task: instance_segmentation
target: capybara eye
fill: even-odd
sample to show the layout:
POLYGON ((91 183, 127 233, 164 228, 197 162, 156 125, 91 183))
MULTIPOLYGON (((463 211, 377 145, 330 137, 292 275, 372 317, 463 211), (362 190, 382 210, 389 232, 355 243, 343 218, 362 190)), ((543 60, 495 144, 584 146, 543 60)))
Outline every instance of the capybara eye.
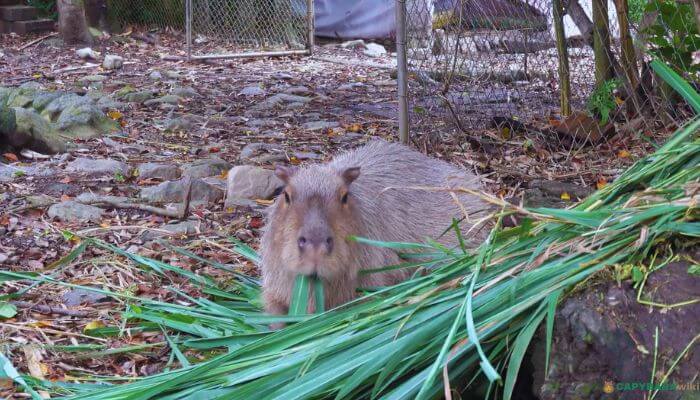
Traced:
POLYGON ((284 195, 285 201, 288 205, 290 202, 290 197, 289 195, 285 190, 284 195))
POLYGON ((348 193, 346 192, 341 198, 342 205, 343 204, 347 204, 348 198, 348 193))

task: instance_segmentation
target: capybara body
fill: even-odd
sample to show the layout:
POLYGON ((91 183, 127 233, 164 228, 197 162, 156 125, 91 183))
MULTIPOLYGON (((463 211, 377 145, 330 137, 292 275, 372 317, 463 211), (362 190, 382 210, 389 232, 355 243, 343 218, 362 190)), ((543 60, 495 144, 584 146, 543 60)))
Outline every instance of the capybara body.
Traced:
POLYGON ((467 246, 478 246, 489 232, 481 226, 470 230, 474 222, 488 213, 489 205, 477 196, 459 193, 460 207, 448 191, 424 190, 430 188, 464 187, 479 190, 480 184, 477 177, 448 163, 428 157, 403 145, 377 140, 338 156, 330 162, 301 168, 278 167, 275 174, 285 182, 285 188, 269 211, 261 244, 263 293, 266 311, 272 314, 286 314, 297 274, 314 275, 323 280, 326 310, 356 298, 357 287, 375 287, 395 284, 407 279, 411 271, 404 268, 379 273, 359 274, 360 270, 400 264, 401 260, 393 250, 360 243, 346 239, 351 235, 382 241, 401 242, 425 242, 427 237, 452 247, 458 243, 453 231, 442 235, 454 219, 463 219, 466 211, 470 216, 460 224, 467 246))

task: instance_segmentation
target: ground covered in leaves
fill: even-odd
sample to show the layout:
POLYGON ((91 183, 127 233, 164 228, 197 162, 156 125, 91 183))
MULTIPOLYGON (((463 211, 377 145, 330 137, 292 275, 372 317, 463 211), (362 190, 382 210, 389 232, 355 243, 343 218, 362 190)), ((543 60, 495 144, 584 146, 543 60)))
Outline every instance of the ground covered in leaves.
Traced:
MULTIPOLYGON (((181 276, 162 277, 143 270, 115 254, 92 246, 74 260, 60 262, 85 237, 96 237, 130 252, 147 256, 226 282, 228 273, 172 251, 164 243, 173 243, 196 254, 256 276, 255 266, 231 250, 231 237, 255 246, 262 223, 262 210, 271 201, 262 198, 249 202, 225 201, 227 173, 233 165, 254 165, 268 169, 276 162, 296 164, 326 160, 339 151, 362 144, 375 136, 395 140, 397 128, 396 91, 391 55, 368 58, 361 49, 333 43, 321 44, 313 57, 215 61, 192 64, 169 56, 183 57, 183 44, 179 35, 143 33, 106 37, 92 47, 96 52, 124 57, 122 69, 103 70, 99 61, 80 60, 74 47, 65 46, 54 36, 24 47, 36 37, 5 35, 0 38, 0 86, 13 87, 35 81, 47 89, 103 96, 113 102, 106 114, 120 124, 121 132, 80 142, 70 152, 48 156, 3 148, 0 178, 0 269, 47 274, 60 281, 104 288, 116 292, 176 303, 188 301, 174 290, 196 297, 199 291, 181 276), (190 190, 194 197, 183 216, 166 191, 175 191, 182 197, 183 186, 159 186, 188 176, 204 183, 190 190), (109 201, 91 202, 98 210, 74 207, 76 198, 88 196, 112 196, 109 201), (84 159, 103 160, 93 165, 84 159)), ((176 367, 162 332, 126 332, 122 335, 95 335, 96 329, 122 327, 121 313, 127 303, 89 292, 46 283, 25 291, 26 285, 6 281, 0 291, 18 309, 15 316, 0 319, 0 344, 20 372, 51 380, 69 381, 84 378, 145 376, 176 367), (95 350, 71 354, 65 346, 81 346, 95 350)), ((481 173, 490 193, 517 200, 524 194, 537 204, 566 205, 611 181, 629 165, 664 140, 666 131, 614 138, 594 146, 568 146, 536 132, 491 128, 467 133, 490 143, 482 149, 471 145, 448 121, 414 133, 413 144, 420 150, 481 173)), ((0 397, 12 397, 12 384, 0 387, 0 397)), ((192 351, 185 354, 195 360, 212 356, 192 351)))

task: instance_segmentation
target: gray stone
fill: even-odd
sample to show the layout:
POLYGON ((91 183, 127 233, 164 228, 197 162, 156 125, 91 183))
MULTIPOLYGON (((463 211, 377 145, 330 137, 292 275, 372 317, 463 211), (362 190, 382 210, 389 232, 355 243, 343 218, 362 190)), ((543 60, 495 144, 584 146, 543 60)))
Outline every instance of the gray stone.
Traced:
POLYGON ((103 68, 108 70, 117 69, 121 68, 123 66, 124 60, 121 56, 113 55, 106 55, 104 59, 102 64, 103 68))
POLYGON ((128 176, 129 169, 128 165, 122 162, 110 159, 93 159, 81 157, 75 159, 67 165, 66 170, 72 172, 86 173, 90 175, 103 175, 107 174, 111 175, 119 173, 124 176, 128 176))
POLYGON ((195 98, 200 96, 198 92, 194 89, 190 87, 176 87, 171 90, 171 94, 183 98, 195 98))
POLYGON ((75 199, 75 201, 85 204, 90 204, 105 201, 122 203, 130 201, 128 197, 122 196, 101 195, 91 192, 85 192, 78 195, 75 199))
POLYGON ((284 90, 284 93, 288 94, 297 95, 302 95, 311 93, 311 91, 308 87, 304 86, 293 86, 284 90))
POLYGON ((52 205, 48 210, 48 216, 51 218, 58 219, 65 222, 74 222, 79 221, 83 222, 87 221, 96 223, 99 222, 103 214, 103 210, 97 207, 83 204, 73 201, 66 201, 52 205))
POLYGON ((322 156, 316 153, 312 152, 304 152, 298 151, 294 153, 294 157, 295 157, 300 160, 318 160, 322 159, 322 156))
POLYGON ((152 230, 144 232, 141 239, 148 241, 156 239, 160 237, 169 236, 176 236, 196 234, 201 231, 201 225, 200 221, 192 220, 189 220, 171 224, 167 224, 160 226, 158 231, 152 230))
POLYGON ((59 117, 64 110, 70 107, 75 107, 92 104, 92 99, 86 96, 82 96, 72 93, 67 93, 50 101, 42 111, 40 115, 54 122, 59 117))
POLYGON ((150 90, 145 90, 143 91, 139 91, 135 92, 127 93, 123 97, 125 101, 129 102, 142 103, 149 100, 153 99, 155 96, 154 91, 150 90))
POLYGON ((159 179, 165 181, 178 179, 181 174, 180 168, 175 164, 155 163, 150 162, 139 165, 138 172, 139 179, 159 179))
POLYGON ((27 107, 32 104, 34 96, 42 89, 41 85, 35 82, 26 82, 10 92, 6 100, 6 106, 11 107, 27 107))
POLYGON ((353 82, 351 83, 345 84, 338 87, 337 90, 343 91, 352 90, 358 87, 360 87, 364 86, 364 84, 360 82, 353 82))
POLYGON ((274 79, 281 80, 289 80, 293 79, 293 76, 290 74, 286 72, 283 72, 279 71, 274 73, 273 73, 271 77, 274 79))
POLYGON ((302 128, 307 130, 314 131, 337 127, 340 125, 336 122, 332 121, 318 120, 320 121, 313 121, 302 124, 302 128))
POLYGON ((165 71, 165 76, 169 79, 178 79, 182 77, 179 71, 167 70, 169 71, 165 71))
POLYGON ((213 157, 206 159, 198 160, 183 167, 183 177, 199 178, 220 175, 225 171, 231 168, 231 164, 217 157, 213 157))
POLYGON ((69 307, 73 307, 78 306, 82 304, 88 305, 95 304, 101 302, 107 301, 111 298, 104 294, 94 291, 83 289, 72 289, 64 294, 63 294, 62 298, 63 304, 69 307))
POLYGON ((103 96, 97 101, 96 105, 99 109, 103 111, 112 109, 115 110, 119 110, 124 108, 125 104, 121 102, 116 101, 111 98, 107 96, 103 96))
POLYGON ((250 85, 252 86, 248 86, 241 90, 238 94, 240 96, 261 96, 266 94, 266 91, 263 89, 258 85, 250 85))
POLYGON ((251 110, 258 111, 263 111, 271 109, 279 105, 286 103, 307 103, 313 100, 308 97, 294 95, 283 93, 279 93, 272 96, 252 107, 251 110))
POLYGON ((188 131, 192 129, 194 125, 197 121, 197 117, 190 115, 185 115, 178 117, 167 120, 164 124, 164 129, 170 131, 188 131))
POLYGON ((387 52, 385 48, 381 45, 376 43, 369 43, 365 45, 365 50, 362 52, 366 55, 370 57, 379 57, 387 54, 387 52))
POLYGON ((228 173, 225 207, 229 207, 249 203, 244 200, 267 199, 271 198, 276 190, 285 184, 275 176, 273 171, 249 165, 235 166, 228 173))
POLYGON ((149 74, 149 79, 156 81, 160 80, 164 77, 163 76, 159 71, 154 71, 149 74))
POLYGON ((53 101, 67 93, 61 92, 43 92, 35 95, 33 101, 32 106, 35 110, 39 112, 43 111, 45 107, 53 101))
POLYGON ((352 48, 350 49, 359 48, 364 48, 365 44, 364 40, 360 39, 356 39, 358 40, 352 40, 344 42, 340 45, 343 48, 352 48))
MULTIPOLYGON (((145 200, 152 203, 178 203, 184 200, 187 179, 181 179, 176 181, 167 181, 155 186, 143 188, 140 193, 140 197, 145 200)), ((208 183, 201 179, 193 179, 191 188, 190 199, 192 202, 199 201, 209 203, 213 203, 217 202, 223 198, 224 192, 214 185, 208 183)))
POLYGON ((96 59, 99 55, 99 53, 88 47, 84 48, 83 48, 76 50, 76 54, 79 58, 84 59, 96 59))
POLYGON ((165 104, 178 105, 183 99, 179 96, 171 94, 172 95, 165 95, 161 97, 144 101, 143 104, 147 106, 165 104))
POLYGON ((239 160, 243 163, 255 163, 260 162, 260 157, 276 153, 281 155, 282 159, 286 158, 282 150, 281 146, 273 144, 263 143, 251 143, 243 147, 239 155, 239 160))

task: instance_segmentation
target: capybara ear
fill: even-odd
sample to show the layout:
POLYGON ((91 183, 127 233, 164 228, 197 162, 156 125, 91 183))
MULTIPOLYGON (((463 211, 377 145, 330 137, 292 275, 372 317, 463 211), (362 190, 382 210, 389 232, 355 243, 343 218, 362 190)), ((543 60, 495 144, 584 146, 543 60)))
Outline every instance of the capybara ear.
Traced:
POLYGON ((343 178, 346 185, 350 184, 358 178, 360 174, 360 167, 350 167, 343 170, 341 174, 343 178))
POLYGON ((287 185, 292 176, 296 173, 297 167, 291 166, 286 166, 278 163, 275 167, 275 175, 287 185))

